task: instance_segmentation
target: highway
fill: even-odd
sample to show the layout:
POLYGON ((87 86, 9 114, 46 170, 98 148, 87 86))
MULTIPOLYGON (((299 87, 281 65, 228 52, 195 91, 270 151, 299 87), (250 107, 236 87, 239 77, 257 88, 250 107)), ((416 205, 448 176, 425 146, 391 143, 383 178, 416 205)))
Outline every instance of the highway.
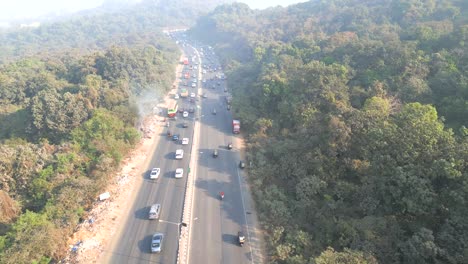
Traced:
POLYGON ((176 263, 177 259, 179 230, 181 221, 191 148, 198 153, 194 199, 189 258, 189 263, 252 263, 248 238, 244 247, 238 245, 237 231, 243 231, 247 235, 248 231, 239 181, 241 172, 238 168, 240 157, 236 144, 231 151, 226 147, 229 142, 235 142, 231 127, 232 117, 225 101, 225 81, 215 77, 221 71, 206 70, 206 74, 201 75, 203 68, 201 62, 209 63, 212 68, 219 65, 213 54, 210 59, 194 55, 201 54, 189 45, 183 45, 184 52, 191 60, 193 56, 195 60, 191 65, 184 66, 183 73, 191 72, 190 80, 182 77, 178 92, 184 87, 190 93, 196 93, 196 98, 178 98, 179 109, 195 108, 195 113, 190 113, 188 118, 182 118, 182 113, 177 113, 177 120, 171 120, 170 128, 164 128, 156 144, 150 161, 147 168, 142 168, 141 187, 134 196, 135 198, 120 229, 112 239, 102 258, 103 263, 176 263), (150 251, 151 239, 154 233, 164 233, 164 239, 161 252, 155 254, 150 251), (148 220, 148 214, 151 204, 160 203, 162 207, 159 220, 148 220), (191 138, 189 145, 182 145, 165 136, 168 130, 183 137, 191 138), (200 124, 199 146, 192 146, 193 126, 198 116, 200 124), (155 181, 149 179, 149 172, 154 167, 162 168, 160 178, 155 181), (184 160, 175 160, 175 151, 180 148, 184 149, 184 160), (173 178, 176 168, 184 168, 184 177, 180 179, 173 178), (212 154, 214 149, 218 149, 219 156, 215 159, 212 154), (220 190, 225 193, 225 198, 221 201, 219 195, 220 190), (188 122, 188 128, 183 128, 182 122, 188 122), (196 88, 190 86, 194 81, 198 84, 196 88), (206 98, 201 98, 201 92, 206 94, 206 98), (193 79, 193 74, 197 74, 197 80, 193 79), (216 115, 212 112, 216 108, 216 115), (204 90, 199 90, 201 85, 204 90))
MULTIPOLYGON (((170 128, 164 128, 157 143, 149 165, 141 176, 144 182, 139 190, 123 225, 122 231, 114 237, 109 246, 110 250, 104 253, 103 259, 104 263, 176 263, 178 246, 178 230, 181 220, 188 169, 193 131, 194 114, 190 113, 188 118, 183 118, 181 113, 177 113, 177 120, 170 120, 170 128), (164 233, 164 239, 162 245, 162 252, 157 254, 151 253, 150 248, 152 235, 157 232, 164 233), (159 220, 148 220, 148 213, 151 205, 157 203, 161 204, 161 212, 159 220), (190 144, 182 145, 165 136, 168 129, 174 134, 179 134, 181 138, 190 138, 190 144), (149 172, 154 166, 162 169, 158 180, 149 180, 149 172), (175 160, 175 149, 184 149, 184 156, 182 160, 175 160), (177 168, 184 168, 184 177, 180 179, 173 178, 177 168), (182 122, 188 122, 188 127, 183 129, 182 122)), ((187 99, 179 98, 179 108, 196 107, 187 99)))
MULTIPOLYGON (((201 117, 201 123, 198 149, 199 155, 195 188, 192 227, 192 234, 190 244, 189 263, 251 263, 250 247, 247 241, 243 248, 239 246, 237 233, 242 230, 247 236, 243 203, 240 186, 239 178, 242 173, 238 168, 240 157, 237 146, 234 144, 232 151, 227 149, 227 144, 236 141, 232 132, 232 114, 227 109, 225 98, 227 94, 225 91, 226 85, 225 81, 217 79, 214 75, 219 74, 219 70, 215 72, 208 72, 202 77, 208 80, 202 84, 207 98, 203 99, 201 117), (214 149, 218 149, 219 156, 214 159, 213 154, 214 149), (222 190, 226 195, 222 201, 219 194, 222 190), (212 114, 215 108, 217 114, 212 114)), ((216 61, 213 57, 210 61, 216 61)))

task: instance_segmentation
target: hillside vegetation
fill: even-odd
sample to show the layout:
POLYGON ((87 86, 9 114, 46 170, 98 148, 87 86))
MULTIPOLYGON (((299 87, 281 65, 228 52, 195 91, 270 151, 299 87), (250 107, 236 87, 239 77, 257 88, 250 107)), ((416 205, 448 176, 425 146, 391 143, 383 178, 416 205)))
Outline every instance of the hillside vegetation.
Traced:
POLYGON ((148 44, 141 47, 114 47, 105 52, 81 57, 63 57, 52 60, 31 59, 23 60, 0 67, 0 106, 2 110, 0 121, 2 143, 0 149, 0 263, 29 263, 40 260, 46 263, 51 259, 61 259, 66 252, 66 241, 97 195, 104 189, 122 158, 139 139, 139 134, 135 127, 139 121, 137 96, 142 93, 156 104, 158 98, 171 87, 178 55, 175 46, 165 51, 148 44))
POLYGON ((154 10, 147 10, 136 19, 136 13, 114 17, 105 15, 79 18, 70 22, 56 23, 35 29, 9 33, 1 36, 0 52, 3 62, 0 69, 0 263, 47 263, 62 259, 69 249, 66 243, 78 223, 84 219, 97 195, 104 190, 123 157, 128 153, 139 139, 138 125, 145 109, 142 100, 152 102, 154 106, 162 96, 171 88, 176 64, 180 55, 179 49, 156 28, 152 28, 152 16, 157 16, 154 10))
POLYGON ((446 0, 379 0, 371 1, 349 0, 319 1, 315 0, 285 8, 273 8, 262 11, 255 11, 242 4, 224 5, 198 21, 190 34, 215 47, 228 71, 228 83, 234 95, 233 110, 247 132, 251 182, 262 222, 267 231, 271 263, 468 263, 468 257, 468 162, 468 63, 468 5, 466 1, 446 0))

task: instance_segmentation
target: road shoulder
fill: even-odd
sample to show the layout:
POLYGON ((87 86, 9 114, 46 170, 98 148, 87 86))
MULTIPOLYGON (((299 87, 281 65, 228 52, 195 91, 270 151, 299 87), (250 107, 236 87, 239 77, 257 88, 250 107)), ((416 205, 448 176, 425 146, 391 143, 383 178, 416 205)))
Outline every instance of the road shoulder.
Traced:
MULTIPOLYGON (((67 263, 109 263, 113 250, 124 227, 129 212, 144 181, 143 175, 151 160, 152 155, 158 144, 165 124, 163 116, 154 113, 146 117, 142 123, 140 129, 142 132, 142 139, 138 144, 121 163, 120 170, 111 178, 113 179, 106 190, 110 193, 110 198, 101 202, 97 202, 87 216, 84 222, 76 227, 76 231, 69 240, 70 248, 72 249, 64 260, 67 263)), ((173 85, 176 85, 183 68, 179 63, 176 68, 176 78, 173 85)), ((166 108, 165 103, 169 100, 167 95, 162 102, 157 105, 159 109, 166 108)), ((171 90, 169 94, 173 94, 171 90)))
MULTIPOLYGON (((261 226, 259 220, 257 212, 255 206, 255 202, 252 195, 251 188, 248 177, 248 168, 242 170, 238 169, 240 177, 240 187, 242 190, 244 202, 247 225, 249 229, 249 241, 252 251, 251 259, 253 263, 268 263, 266 246, 264 236, 264 231, 261 226)), ((246 148, 244 139, 240 137, 236 137, 236 146, 239 146, 239 150, 240 154, 242 160, 246 161, 246 148)))

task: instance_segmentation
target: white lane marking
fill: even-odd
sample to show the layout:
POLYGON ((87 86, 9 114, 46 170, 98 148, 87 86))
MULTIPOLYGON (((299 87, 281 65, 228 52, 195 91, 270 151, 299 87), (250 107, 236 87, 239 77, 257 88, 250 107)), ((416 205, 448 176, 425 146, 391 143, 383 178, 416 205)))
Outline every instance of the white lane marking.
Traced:
POLYGON ((254 262, 254 256, 251 243, 252 242, 249 229, 249 225, 247 221, 246 210, 244 199, 244 197, 241 184, 242 184, 241 178, 239 173, 239 169, 237 165, 236 166, 236 170, 239 182, 239 185, 241 194, 241 198, 243 209, 244 218, 246 226, 248 239, 250 251, 251 253, 251 263, 253 264, 254 262))

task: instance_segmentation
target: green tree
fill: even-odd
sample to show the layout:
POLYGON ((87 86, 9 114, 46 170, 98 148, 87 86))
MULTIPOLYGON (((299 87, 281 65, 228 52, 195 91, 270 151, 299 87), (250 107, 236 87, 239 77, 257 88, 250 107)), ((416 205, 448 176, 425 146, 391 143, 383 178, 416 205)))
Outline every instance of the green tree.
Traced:
POLYGON ((327 248, 327 250, 321 253, 320 257, 315 258, 315 263, 320 264, 375 264, 379 262, 372 256, 362 252, 346 249, 342 252, 337 252, 332 248, 327 248))

